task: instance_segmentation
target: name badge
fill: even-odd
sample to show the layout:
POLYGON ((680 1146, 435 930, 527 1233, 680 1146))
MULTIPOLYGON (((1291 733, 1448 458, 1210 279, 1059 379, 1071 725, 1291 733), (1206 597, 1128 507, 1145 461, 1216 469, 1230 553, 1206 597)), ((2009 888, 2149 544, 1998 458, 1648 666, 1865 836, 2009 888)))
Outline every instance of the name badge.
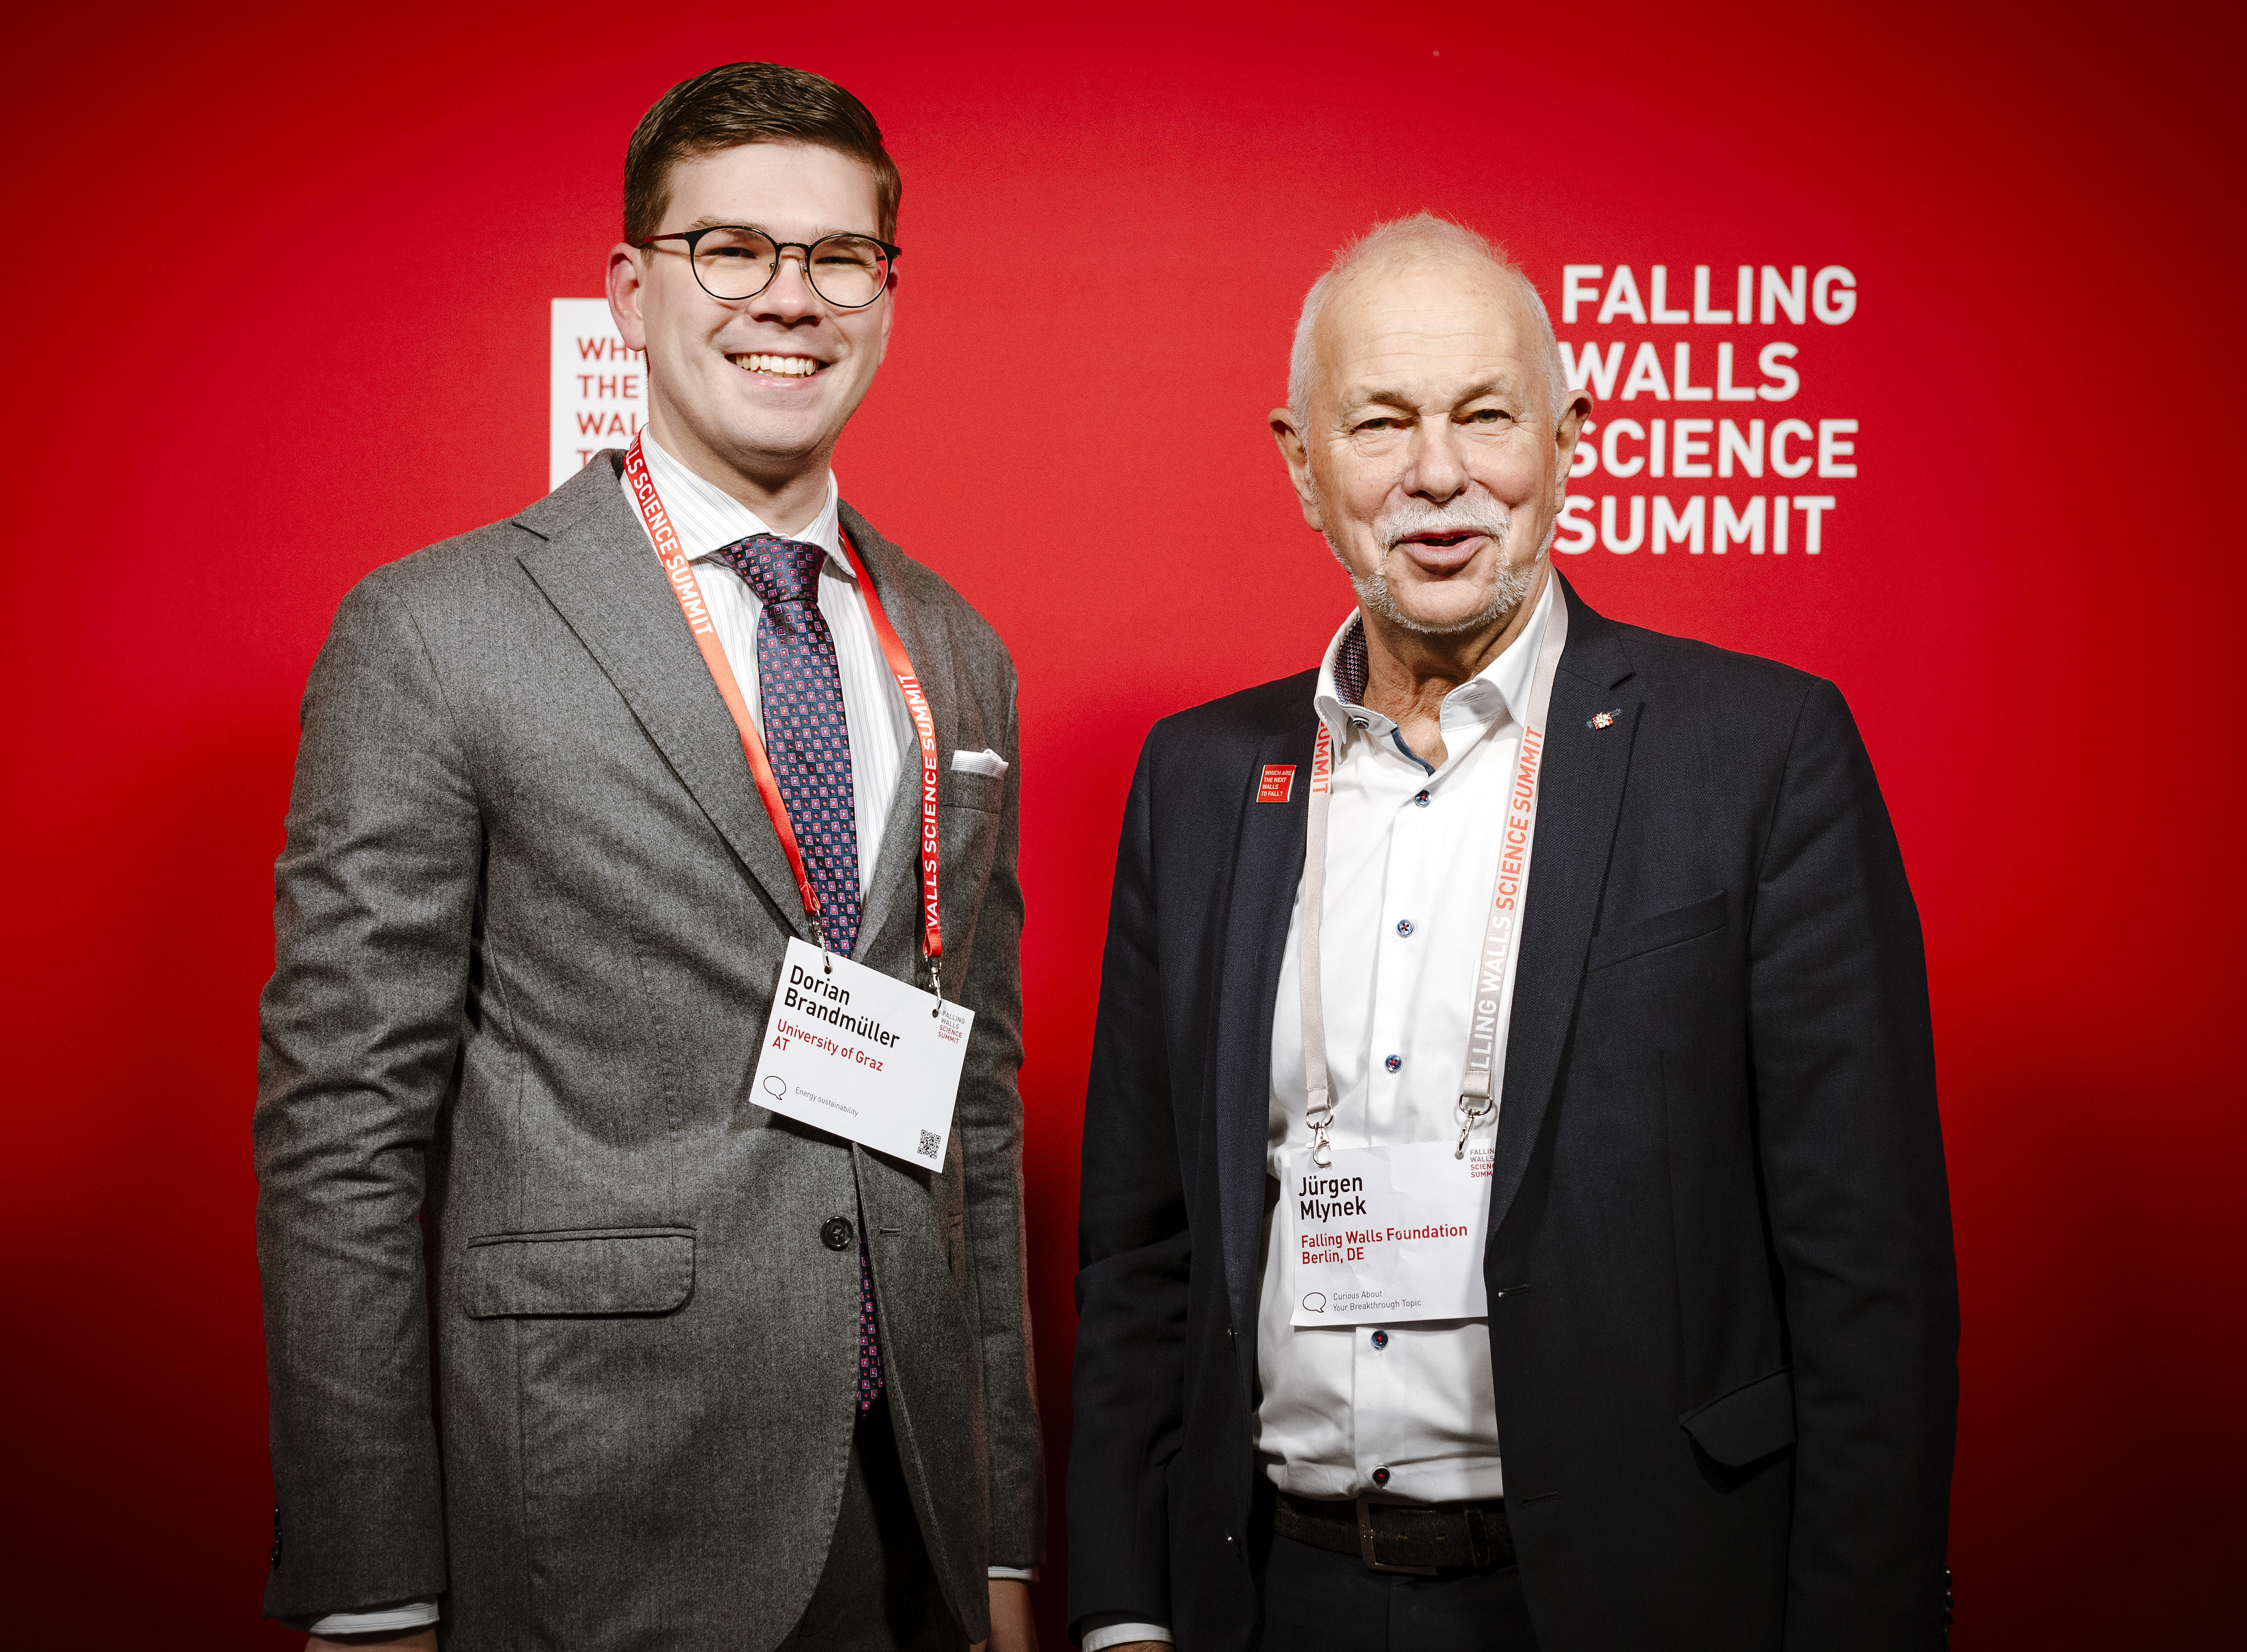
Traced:
POLYGON ((767 1109, 895 1157, 935 1169, 942 1166, 973 1015, 970 1010, 840 956, 833 956, 831 973, 820 950, 791 937, 785 955, 753 1082, 755 1099, 767 1109))
POLYGON ((1291 1154, 1283 1186, 1288 1285, 1294 1327, 1483 1318, 1487 1311, 1483 1261, 1494 1150, 1471 1145, 1463 1161, 1446 1141, 1397 1146, 1332 1150, 1330 1166, 1319 1168, 1308 1150, 1291 1154))

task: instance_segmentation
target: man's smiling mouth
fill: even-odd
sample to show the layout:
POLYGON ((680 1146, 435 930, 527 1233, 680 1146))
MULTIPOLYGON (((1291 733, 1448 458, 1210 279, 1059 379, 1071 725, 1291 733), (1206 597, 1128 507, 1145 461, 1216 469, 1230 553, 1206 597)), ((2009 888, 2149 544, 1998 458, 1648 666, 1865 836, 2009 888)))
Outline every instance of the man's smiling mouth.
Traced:
POLYGON ((739 368, 746 372, 791 378, 807 378, 823 371, 829 364, 808 357, 761 353, 728 353, 727 359, 739 368))

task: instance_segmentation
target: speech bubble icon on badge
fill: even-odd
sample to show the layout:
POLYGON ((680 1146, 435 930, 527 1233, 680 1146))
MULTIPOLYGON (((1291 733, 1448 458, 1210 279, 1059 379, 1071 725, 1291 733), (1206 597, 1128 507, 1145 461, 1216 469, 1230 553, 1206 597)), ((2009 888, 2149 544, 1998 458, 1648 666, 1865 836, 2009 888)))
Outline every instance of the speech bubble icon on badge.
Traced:
POLYGON ((1307 1294, 1302 1300, 1302 1306, 1306 1311, 1315 1313, 1324 1313, 1326 1306, 1326 1298, 1324 1294, 1314 1291, 1307 1294))
POLYGON ((770 1096, 776 1099, 784 1098, 787 1093, 787 1082, 779 1075, 768 1074, 762 1082, 763 1087, 770 1096))

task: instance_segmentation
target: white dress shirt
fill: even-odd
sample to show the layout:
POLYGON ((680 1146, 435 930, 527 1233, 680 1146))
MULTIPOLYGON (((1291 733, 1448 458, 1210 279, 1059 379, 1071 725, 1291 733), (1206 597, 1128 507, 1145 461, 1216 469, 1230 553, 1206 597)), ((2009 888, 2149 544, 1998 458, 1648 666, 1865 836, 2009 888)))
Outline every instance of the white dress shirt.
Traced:
MULTIPOLYGON (((819 577, 817 602, 834 639, 850 749, 861 898, 869 888, 911 734, 910 717, 875 634, 865 598, 842 552, 838 487, 830 471, 823 509, 802 531, 783 536, 818 545, 828 553, 819 577)), ((642 431, 642 450, 665 510, 694 566, 696 578, 727 662, 752 715, 762 724, 755 630, 763 603, 745 580, 714 553, 749 536, 774 532, 744 505, 669 455, 648 432, 642 431)), ((420 1601, 375 1612, 331 1614, 308 1626, 311 1633, 330 1635, 408 1628, 438 1621, 434 1601, 420 1601)), ((628 479, 619 479, 634 522, 641 519, 628 479)), ((993 1567, 991 1576, 1028 1580, 1030 1571, 993 1567)), ((642 533, 638 549, 652 559, 655 553, 642 533)))
MULTIPOLYGON (((1555 595, 1550 577, 1523 632, 1480 672, 1447 694, 1438 713, 1446 761, 1434 771, 1407 750, 1395 722, 1363 705, 1363 639, 1356 617, 1335 637, 1319 679, 1316 708, 1335 742, 1322 930, 1321 978, 1335 1118, 1328 1135, 1339 1148, 1453 1139, 1478 969, 1534 666, 1555 595)), ((1285 1257, 1276 1206, 1268 1230, 1257 1350, 1263 1393, 1255 1423, 1259 1458, 1277 1486, 1302 1496, 1443 1502, 1500 1497, 1502 1478, 1486 1321, 1418 1321, 1382 1326, 1294 1328, 1280 1273, 1285 1257)), ((1306 1078, 1301 1040, 1300 889, 1286 944, 1273 1031, 1267 1173, 1280 1178, 1287 1154, 1306 1145, 1306 1078)), ((1496 1130, 1496 1109, 1477 1130, 1485 1144, 1496 1130)), ((1511 993, 1499 1005, 1501 1036, 1511 1015, 1511 993)))
MULTIPOLYGON (((1331 640, 1314 696, 1334 743, 1322 928, 1321 978, 1336 1148, 1454 1141, 1472 1001, 1524 718, 1557 583, 1549 577, 1525 631, 1476 677, 1447 694, 1438 713, 1446 760, 1434 770, 1406 748, 1397 724, 1362 703, 1366 664, 1361 619, 1355 613, 1331 640)), ((1335 1499, 1365 1493, 1401 1501, 1445 1502, 1500 1497, 1502 1477, 1486 1319, 1295 1328, 1282 1279, 1284 1211, 1275 1205, 1268 1219, 1256 1346, 1262 1396, 1254 1424, 1259 1460, 1275 1485, 1299 1495, 1335 1499)), ((1286 1155, 1308 1145, 1301 1002, 1301 884, 1286 939, 1273 1029, 1267 1173, 1281 1180, 1286 1155)), ((1171 1635, 1159 1624, 1093 1620, 1083 1652, 1171 1635)), ((1486 1145, 1495 1131, 1496 1108, 1475 1134, 1486 1145)), ((1512 993, 1499 1006, 1501 1032, 1510 1021, 1512 993)))

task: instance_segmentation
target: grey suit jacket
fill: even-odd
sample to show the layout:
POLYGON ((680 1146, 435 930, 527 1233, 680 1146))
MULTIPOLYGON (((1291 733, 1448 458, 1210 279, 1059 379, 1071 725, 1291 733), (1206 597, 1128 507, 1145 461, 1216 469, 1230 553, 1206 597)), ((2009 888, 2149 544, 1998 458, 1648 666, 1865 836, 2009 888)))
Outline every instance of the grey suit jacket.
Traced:
MULTIPOLYGON (((741 747, 607 454, 525 512, 376 570, 347 596, 311 676, 277 892, 277 970, 264 994, 255 1148, 278 1526, 265 1611, 290 1618, 441 1595, 450 1648, 770 1648, 794 1625, 822 1571, 857 1414, 858 1247, 827 1248, 821 1225, 840 1215, 867 1232, 896 1432, 916 1512, 948 1605, 969 1637, 987 1632, 986 1567, 1041 1560, 1042 1475, 1025 1296, 1021 1172, 1018 782, 951 770, 956 747, 1016 755, 1015 674, 996 633, 947 585, 843 508, 844 525, 929 693, 939 739, 939 823, 946 988, 977 1013, 946 1166, 939 1175, 856 1148, 758 1107, 748 1084, 787 936, 809 928, 741 747)), ((905 765, 864 905, 856 957, 900 979, 918 967, 918 762, 905 765)))

